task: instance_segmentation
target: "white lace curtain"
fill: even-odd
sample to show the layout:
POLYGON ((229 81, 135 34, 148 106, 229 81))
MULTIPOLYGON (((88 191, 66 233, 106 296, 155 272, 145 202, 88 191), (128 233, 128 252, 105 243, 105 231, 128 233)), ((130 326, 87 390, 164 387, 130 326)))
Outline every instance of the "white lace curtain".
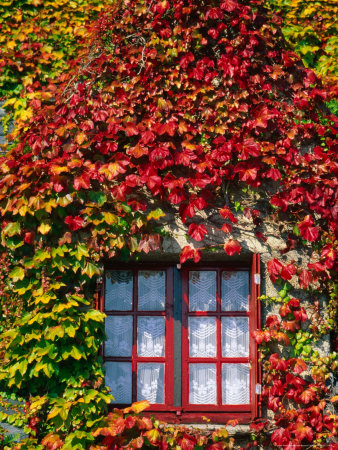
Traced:
MULTIPOLYGON (((217 404, 216 364, 209 364, 197 363, 195 364, 189 364, 189 404, 217 404)), ((249 364, 232 364, 224 363, 222 366, 222 404, 236 405, 241 404, 249 404, 250 399, 249 384, 249 364)))
POLYGON ((138 401, 146 399, 151 403, 164 404, 164 363, 139 363, 137 369, 137 399, 138 401))

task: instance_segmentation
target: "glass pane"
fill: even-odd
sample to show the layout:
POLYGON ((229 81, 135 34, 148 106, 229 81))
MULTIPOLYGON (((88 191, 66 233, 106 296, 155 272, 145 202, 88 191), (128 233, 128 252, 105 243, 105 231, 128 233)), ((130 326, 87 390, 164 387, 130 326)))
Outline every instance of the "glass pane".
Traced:
POLYGON ((249 354, 249 341, 248 318, 246 317, 222 317, 222 357, 247 357, 249 354))
POLYGON ((138 355, 145 357, 159 357, 164 356, 165 338, 165 317, 139 317, 138 320, 138 355))
POLYGON ((226 271, 222 273, 222 310, 227 311, 247 311, 249 308, 248 298, 249 294, 249 272, 243 271, 226 271))
POLYGON ((137 367, 137 400, 148 400, 152 404, 156 403, 160 404, 164 404, 164 363, 139 363, 137 367))
POLYGON ((119 310, 124 311, 132 309, 133 287, 133 275, 132 271, 109 271, 106 275, 105 310, 119 310))
POLYGON ((111 390, 112 394, 115 399, 115 403, 119 403, 130 404, 132 401, 132 364, 129 362, 105 362, 106 375, 105 380, 107 385, 111 390))
POLYGON ((222 364, 222 404, 249 404, 250 400, 249 383, 249 364, 222 364))
POLYGON ((189 307, 190 311, 216 311, 216 271, 189 271, 189 307))
POLYGON ((132 356, 133 319, 132 316, 127 315, 125 316, 107 316, 105 320, 105 329, 107 337, 105 344, 105 356, 132 356))
POLYGON ((138 310, 149 311, 161 311, 165 310, 165 279, 166 279, 164 271, 138 271, 138 310))
POLYGON ((216 317, 201 318, 201 317, 195 318, 189 317, 189 353, 191 357, 216 357, 216 317))
POLYGON ((217 404, 217 394, 216 371, 216 364, 189 364, 189 404, 217 404))

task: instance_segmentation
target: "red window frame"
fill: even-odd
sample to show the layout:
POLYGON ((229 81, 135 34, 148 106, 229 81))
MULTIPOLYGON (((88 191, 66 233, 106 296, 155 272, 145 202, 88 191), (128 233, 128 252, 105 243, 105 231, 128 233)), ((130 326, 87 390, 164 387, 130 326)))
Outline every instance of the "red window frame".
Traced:
MULTIPOLYGON (((182 370, 180 374, 181 384, 174 386, 174 319, 173 315, 174 305, 174 263, 163 264, 149 263, 140 265, 130 264, 106 265, 106 271, 113 270, 128 270, 133 271, 133 311, 107 311, 104 307, 105 277, 98 304, 101 311, 108 315, 133 315, 133 345, 131 357, 106 357, 104 353, 104 344, 101 353, 104 361, 132 361, 133 402, 137 397, 137 376, 136 371, 138 362, 165 362, 165 404, 152 404, 144 414, 149 415, 156 413, 156 418, 172 423, 205 423, 204 417, 210 419, 212 423, 224 423, 229 419, 237 419, 241 423, 249 423, 253 418, 261 416, 260 404, 256 387, 260 382, 261 376, 257 358, 257 346, 252 336, 252 332, 260 326, 260 306, 257 300, 260 294, 260 255, 253 253, 251 261, 234 264, 223 263, 213 264, 206 263, 190 266, 186 264, 179 270, 182 282, 182 370), (219 375, 222 362, 233 362, 250 362, 250 405, 188 405, 188 362, 212 362, 217 364, 219 375), (219 317, 226 316, 249 316, 249 358, 189 358, 188 323, 188 316, 209 316, 212 315, 219 317), (221 271, 242 270, 249 270, 249 312, 220 311, 220 279, 218 280, 217 293, 217 311, 212 314, 203 312, 189 312, 187 302, 188 274, 189 270, 197 271, 201 269, 221 271), (140 270, 162 270, 166 272, 166 306, 164 312, 137 311, 137 281, 135 274, 140 270), (165 357, 141 357, 137 355, 137 338, 136 334, 137 316, 162 316, 166 317, 165 357), (182 400, 181 405, 174 405, 174 389, 182 389, 182 400)), ((221 338, 221 328, 218 324, 217 329, 218 349, 221 338)), ((218 399, 221 399, 221 383, 218 381, 218 399)), ((113 403, 111 408, 127 406, 113 403)))
MULTIPOLYGON (((109 316, 133 316, 133 322, 132 356, 125 357, 119 356, 105 356, 105 345, 103 342, 102 353, 104 362, 131 362, 132 366, 132 402, 137 401, 137 365, 140 363, 164 363, 164 404, 151 404, 151 411, 167 411, 167 405, 173 405, 173 378, 171 375, 173 364, 173 320, 172 316, 173 308, 173 294, 172 290, 173 282, 173 270, 169 267, 149 267, 145 266, 139 267, 121 267, 106 268, 106 272, 112 270, 127 270, 133 272, 133 296, 132 309, 123 311, 107 310, 105 307, 105 300, 103 295, 102 308, 102 312, 109 316), (137 318, 146 316, 165 317, 165 353, 164 357, 145 357, 137 355, 137 318), (148 270, 164 271, 166 279, 165 307, 165 311, 150 311, 138 310, 138 272, 148 270)), ((122 407, 127 406, 116 403, 113 403, 114 407, 122 407)), ((105 289, 106 276, 104 278, 104 293, 105 289)))
POLYGON ((223 266, 202 265, 198 267, 193 266, 182 269, 183 288, 182 321, 182 405, 183 409, 188 412, 197 412, 201 411, 219 415, 224 419, 236 416, 236 418, 240 418, 249 421, 256 410, 254 403, 256 397, 255 390, 257 356, 256 355, 256 346, 254 341, 251 337, 253 332, 256 328, 256 296, 252 294, 255 289, 249 281, 249 310, 247 311, 222 311, 221 306, 221 274, 225 271, 242 271, 249 272, 249 279, 250 281, 250 268, 241 266, 242 265, 229 267, 223 266), (222 363, 248 363, 250 367, 249 371, 250 389, 250 400, 248 404, 244 405, 234 405, 222 404, 222 363), (211 363, 216 365, 217 400, 217 404, 213 405, 209 404, 189 404, 189 364, 193 363, 211 363), (222 357, 221 328, 221 321, 222 317, 248 317, 249 323, 249 353, 248 357, 222 357), (217 352, 215 357, 191 357, 189 354, 189 334, 188 323, 189 317, 216 317, 216 336, 217 352), (189 311, 189 272, 198 270, 216 272, 216 311, 189 311))

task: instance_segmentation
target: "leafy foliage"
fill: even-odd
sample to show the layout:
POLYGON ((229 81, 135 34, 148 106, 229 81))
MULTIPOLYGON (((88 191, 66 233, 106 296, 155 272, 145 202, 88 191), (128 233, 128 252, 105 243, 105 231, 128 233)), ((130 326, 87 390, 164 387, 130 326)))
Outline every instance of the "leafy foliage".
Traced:
POLYGON ((336 19, 338 10, 336 2, 329 0, 320 0, 308 2, 301 0, 268 0, 268 3, 273 9, 281 12, 283 20, 282 31, 287 41, 300 56, 307 67, 312 69, 322 78, 333 85, 336 84, 338 73, 337 56, 338 58, 338 42, 337 38, 338 32, 336 19))
POLYGON ((10 112, 14 112, 18 122, 27 120, 33 112, 29 104, 32 99, 39 101, 46 98, 43 88, 50 80, 54 80, 65 71, 69 70, 83 54, 86 50, 90 31, 88 26, 106 6, 98 0, 91 1, 81 0, 63 1, 65 0, 44 2, 40 0, 15 0, 5 1, 1 0, 0 5, 0 99, 6 99, 6 109, 10 112))
MULTIPOLYGON (((6 354, 0 378, 13 392, 24 395, 29 391, 37 397, 29 400, 26 417, 36 449, 47 436, 52 436, 54 448, 82 448, 95 442, 91 431, 110 401, 105 387, 98 349, 103 339, 103 315, 94 309, 95 284, 106 258, 125 259, 160 249, 167 217, 173 214, 181 220, 192 244, 182 249, 181 264, 190 259, 198 262, 209 245, 204 243, 218 228, 211 223, 202 223, 203 215, 216 214, 224 234, 223 250, 230 256, 241 253, 241 244, 231 235, 241 215, 251 222, 258 240, 266 241, 262 228, 263 220, 286 223, 286 247, 267 266, 272 281, 281 285, 282 319, 270 318, 266 329, 257 331, 256 338, 263 346, 273 340, 293 349, 287 360, 276 352, 266 353, 264 398, 275 415, 273 441, 278 445, 290 435, 296 445, 310 445, 331 436, 333 419, 325 413, 327 391, 318 375, 311 382, 299 381, 292 399, 301 406, 290 419, 289 428, 278 416, 284 412, 278 402, 295 384, 286 380, 288 369, 297 374, 315 354, 308 343, 335 328, 337 309, 332 287, 336 222, 335 197, 337 181, 332 171, 336 168, 334 133, 335 116, 323 114, 322 102, 329 98, 312 71, 303 67, 295 54, 285 49, 283 38, 278 29, 279 19, 268 13, 260 1, 211 0, 201 4, 188 0, 157 1, 131 0, 119 2, 100 18, 93 29, 91 45, 82 65, 66 73, 44 92, 48 101, 31 103, 34 113, 18 142, 0 161, 1 252, 8 261, 4 292, 21 297, 26 312, 16 323, 16 328, 6 332, 6 354), (289 282, 296 282, 308 294, 314 307, 320 293, 332 295, 325 321, 314 309, 311 323, 305 332, 308 314, 298 299, 288 298, 289 282), (313 261, 305 268, 288 259, 288 252, 297 248, 309 251, 313 261), (315 418, 325 429, 314 429, 310 407, 324 406, 315 418), (243 201, 230 203, 230 193, 236 191, 245 193, 243 201), (283 394, 276 392, 272 381, 275 374, 283 394)), ((129 438, 129 430, 140 430, 140 419, 129 419, 125 410, 108 417, 108 428, 115 429, 118 417, 122 418, 121 440, 129 438)), ((156 427, 152 427, 147 441, 162 439, 156 427)), ((200 444, 194 441, 186 448, 195 448, 200 444)), ((143 431, 131 439, 144 438, 143 431)))

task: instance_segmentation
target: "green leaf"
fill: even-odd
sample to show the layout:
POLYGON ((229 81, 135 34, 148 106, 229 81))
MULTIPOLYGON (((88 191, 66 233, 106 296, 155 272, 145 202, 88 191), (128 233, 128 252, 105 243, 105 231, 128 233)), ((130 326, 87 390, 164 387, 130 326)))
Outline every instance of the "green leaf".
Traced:
POLYGON ((85 314, 84 321, 94 320, 95 321, 100 322, 104 322, 105 315, 99 311, 97 310, 90 310, 85 314))
POLYGON ((71 255, 76 257, 76 259, 80 261, 82 258, 83 257, 87 257, 89 256, 89 252, 88 249, 85 244, 80 244, 79 246, 78 244, 75 250, 71 252, 71 255))
POLYGON ((16 266, 9 274, 9 278, 10 278, 15 282, 19 280, 23 280, 24 276, 25 276, 25 272, 23 268, 18 266, 16 266))
POLYGON ((102 192, 90 191, 89 194, 89 198, 93 203, 97 203, 100 207, 101 206, 107 201, 106 195, 103 193, 102 192))
POLYGON ((88 262, 82 272, 80 273, 85 274, 90 278, 91 278, 96 275, 100 275, 101 273, 101 269, 97 266, 92 263, 90 263, 88 262))
POLYGON ((3 231, 3 234, 11 237, 13 236, 21 233, 21 229, 20 224, 19 222, 9 222, 5 227, 3 231))

